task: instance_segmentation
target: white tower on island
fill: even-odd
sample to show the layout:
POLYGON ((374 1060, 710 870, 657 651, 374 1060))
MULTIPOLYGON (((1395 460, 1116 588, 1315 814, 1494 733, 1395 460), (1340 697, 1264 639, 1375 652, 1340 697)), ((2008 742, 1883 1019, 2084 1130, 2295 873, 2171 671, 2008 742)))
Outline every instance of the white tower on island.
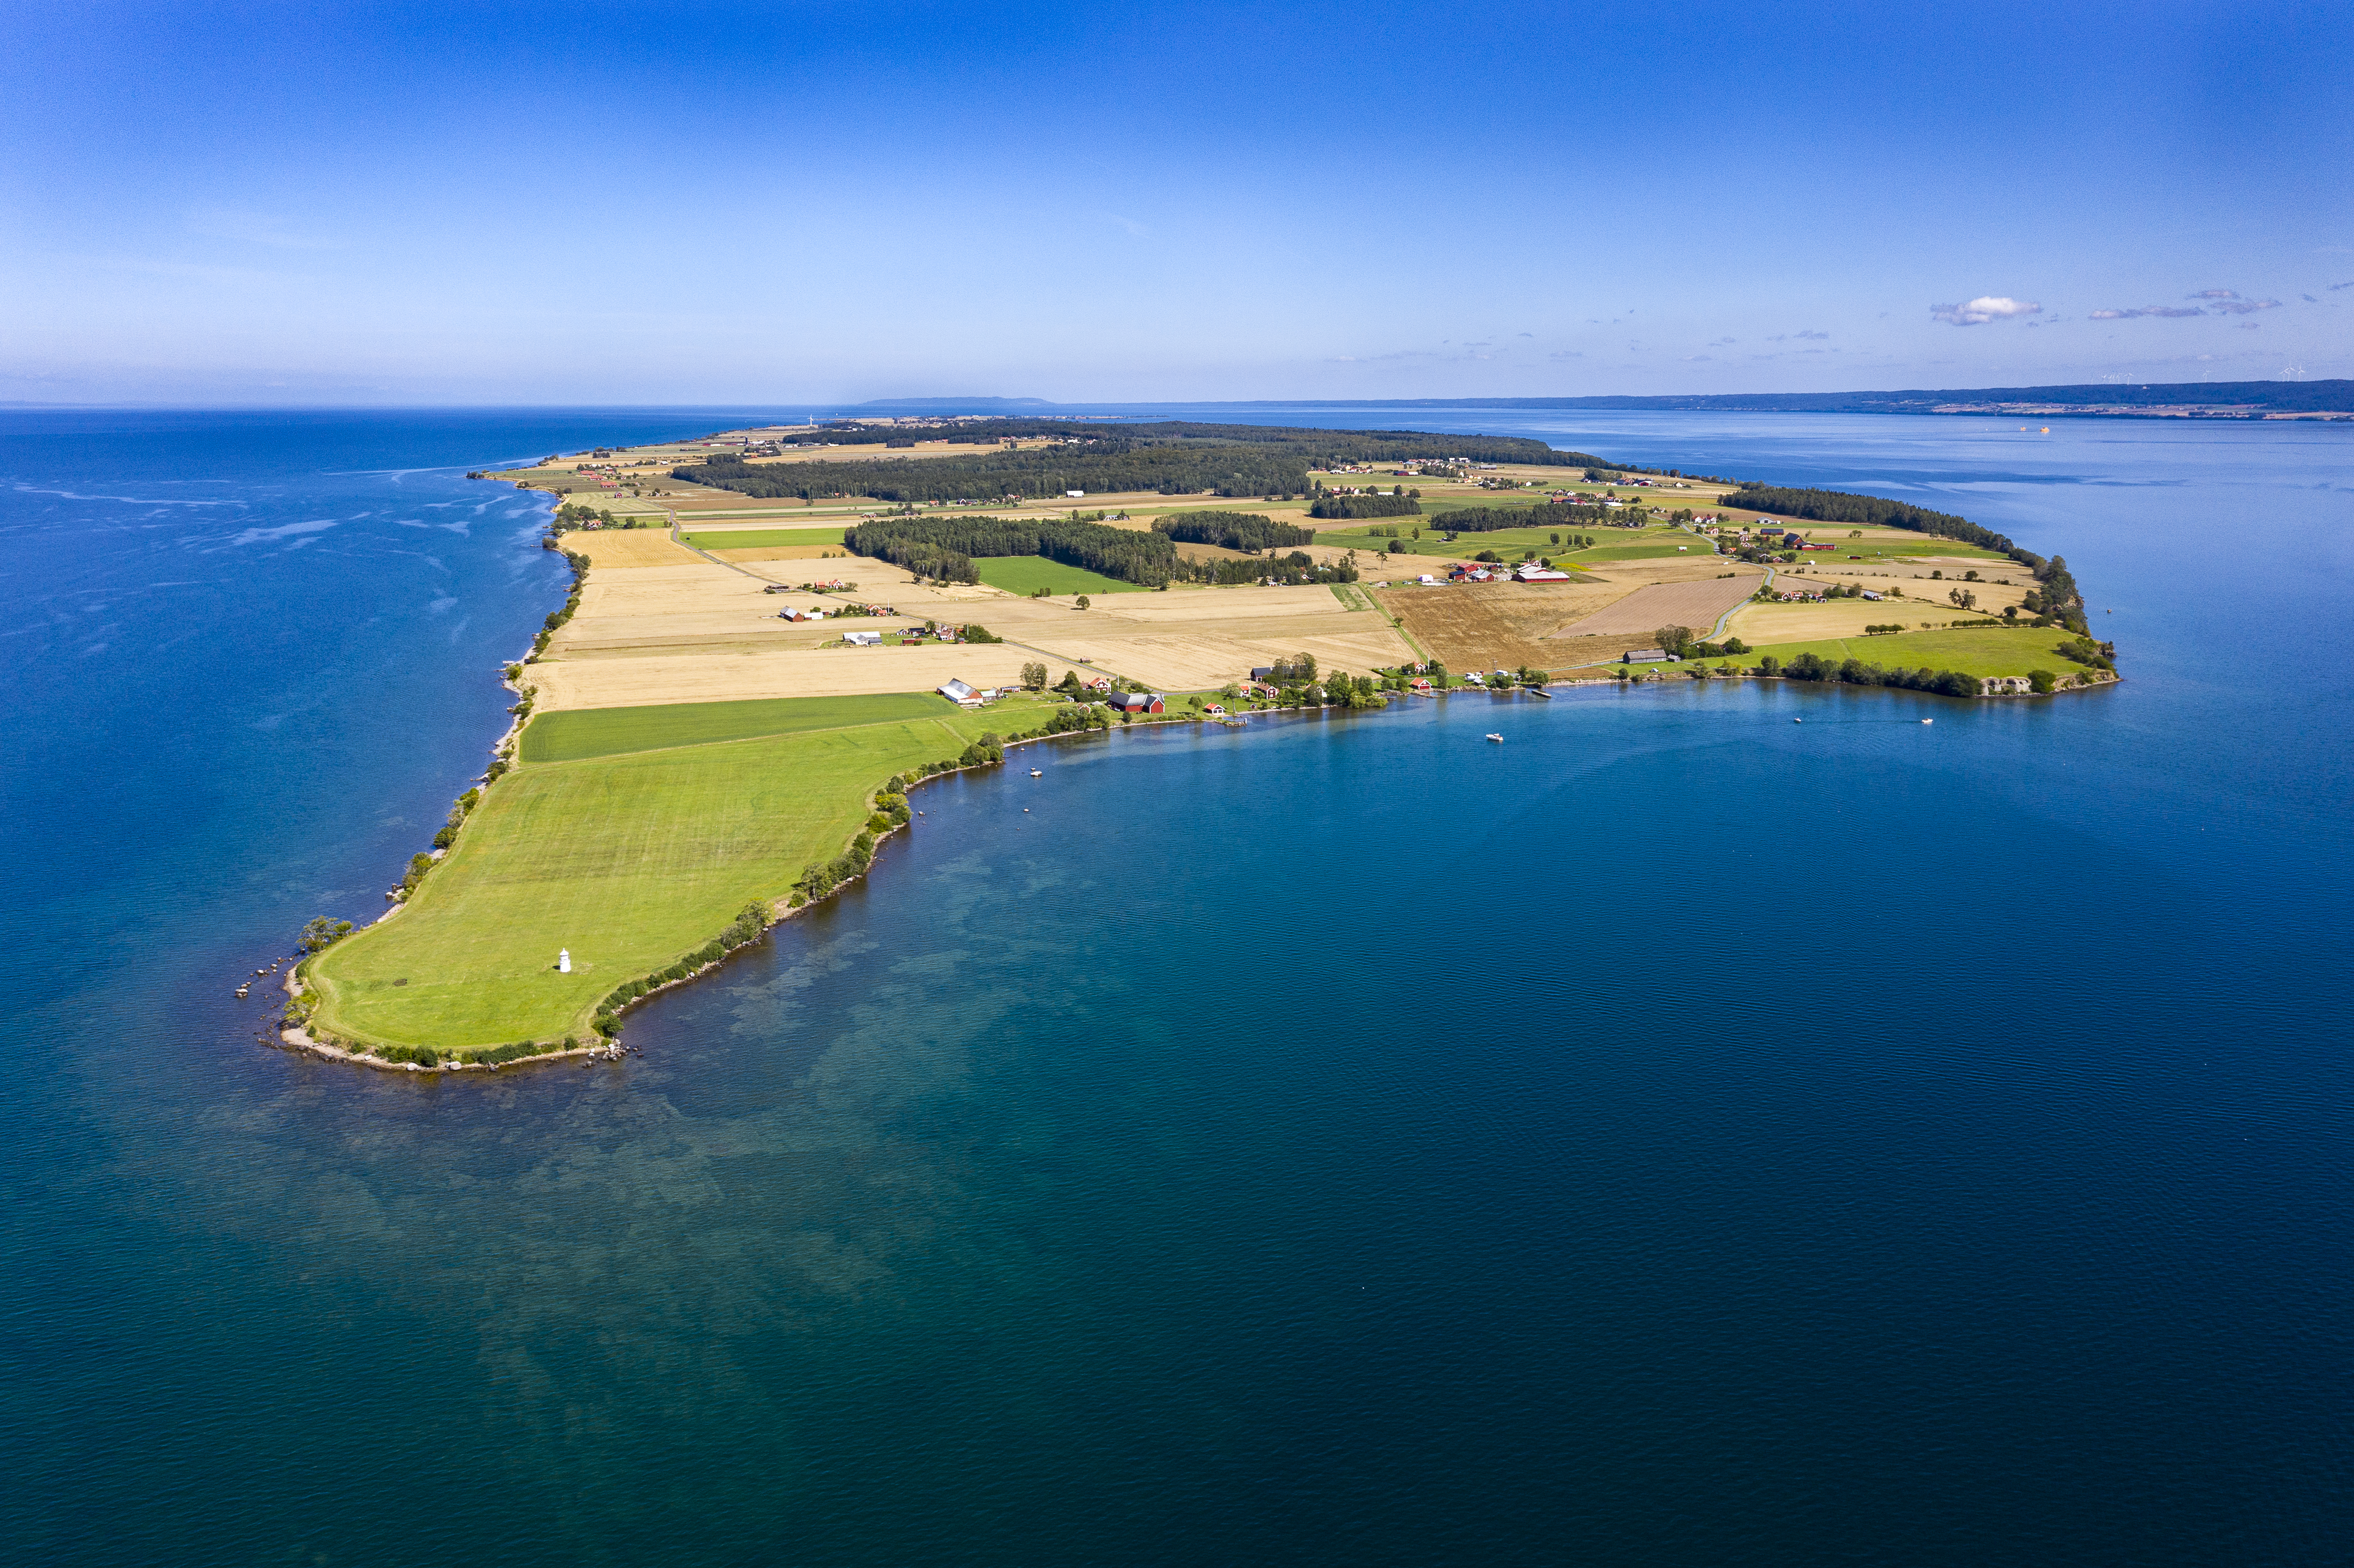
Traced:
POLYGON ((559 954, 557 969, 559 973, 569 973, 571 969, 568 949, 559 949, 559 954))

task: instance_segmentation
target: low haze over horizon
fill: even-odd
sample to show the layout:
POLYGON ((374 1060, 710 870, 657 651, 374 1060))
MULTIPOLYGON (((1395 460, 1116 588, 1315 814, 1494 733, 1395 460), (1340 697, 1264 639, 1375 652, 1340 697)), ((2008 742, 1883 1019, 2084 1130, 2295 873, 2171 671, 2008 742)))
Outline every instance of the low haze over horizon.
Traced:
POLYGON ((981 392, 1077 402, 1687 394, 2354 376, 2354 218, 2342 183, 2354 146, 2353 14, 2341 6, 1977 6, 1964 15, 1861 6, 1011 6, 404 7, 375 11, 34 5, 11 11, 0 399, 41 402, 828 404, 981 392))

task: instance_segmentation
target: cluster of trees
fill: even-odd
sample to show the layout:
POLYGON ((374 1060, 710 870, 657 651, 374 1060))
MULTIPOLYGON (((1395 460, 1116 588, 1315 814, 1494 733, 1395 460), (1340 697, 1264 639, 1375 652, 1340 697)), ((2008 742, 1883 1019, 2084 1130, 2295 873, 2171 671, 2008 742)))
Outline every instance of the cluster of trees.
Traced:
POLYGON ((1544 503, 1522 508, 1469 508, 1437 514, 1432 518, 1429 526, 1452 533, 1476 533, 1523 528, 1562 528, 1606 525, 1618 520, 1628 510, 1568 503, 1544 503))
POLYGON ((1852 658, 1836 663, 1811 652, 1798 654, 1785 664, 1770 654, 1761 659, 1759 673, 1799 681, 1893 687, 1926 691, 1956 697, 1977 697, 1982 689, 1978 676, 1950 671, 1886 669, 1852 658))
POLYGON ((609 510, 590 507, 578 503, 567 503, 558 506, 553 519, 555 529, 559 533, 568 528, 584 527, 594 522, 598 526, 628 529, 665 526, 655 519, 630 516, 617 519, 609 510))
POLYGON ((2115 650, 2112 642, 2097 642, 2087 635, 2080 635, 2072 641, 2059 644, 2054 651, 2062 657, 2097 670, 2113 671, 2115 650))
POLYGON ((481 800, 482 789, 478 787, 467 789, 454 803, 448 814, 443 828, 438 832, 433 841, 434 847, 445 850, 453 844, 463 823, 481 800))
POLYGON ((1287 556, 1190 562, 1180 559, 1172 570, 1185 580, 1223 585, 1251 584, 1270 580, 1277 584, 1289 586, 1358 581, 1359 569, 1349 562, 1318 563, 1303 552, 1294 550, 1287 556))
POLYGON ((2054 556, 2035 569, 2040 587, 2027 590, 2020 608, 2046 622, 2057 622, 2084 636, 2090 631, 2084 616, 2084 600, 2073 575, 2069 572, 2063 557, 2054 556))
POLYGON ((1363 518, 1419 514, 1422 507, 1416 498, 1401 495, 1374 495, 1345 496, 1326 494, 1319 497, 1310 504, 1310 516, 1321 519, 1363 518))
POLYGON ((855 554, 883 559, 928 576, 954 568, 960 556, 969 570, 971 557, 1037 556, 1144 586, 1164 586, 1183 566, 1168 535, 1054 518, 1006 519, 984 515, 893 516, 864 522, 845 532, 845 544, 855 554))
MULTIPOLYGON (((1335 671, 1318 678, 1314 658, 1303 652, 1288 661, 1278 661, 1273 683, 1279 687, 1273 705, 1281 707, 1338 707, 1351 709, 1375 708, 1387 705, 1383 688, 1402 689, 1405 682, 1399 676, 1352 675, 1335 671)), ((1239 687, 1230 686, 1223 694, 1229 702, 1240 699, 1239 687)))
POLYGON ((1256 554, 1270 548, 1303 546, 1314 543, 1314 530, 1290 524, 1277 522, 1265 515, 1213 510, 1178 512, 1153 520, 1153 530, 1179 542, 1204 544, 1256 554))
POLYGON ((1659 628, 1654 633, 1657 645, 1664 652, 1681 658, 1712 658, 1744 655, 1750 652, 1749 646, 1737 637, 1729 638, 1721 643, 1701 641, 1691 628, 1672 624, 1659 628))
POLYGON ((1057 708, 1039 733, 1052 735, 1081 732, 1095 729, 1109 729, 1110 720, 1108 710, 1097 704, 1081 702, 1057 708))
POLYGON ((298 948, 305 954, 314 954, 350 935, 355 928, 353 922, 347 920, 338 921, 321 916, 313 919, 303 927, 298 939, 298 948))

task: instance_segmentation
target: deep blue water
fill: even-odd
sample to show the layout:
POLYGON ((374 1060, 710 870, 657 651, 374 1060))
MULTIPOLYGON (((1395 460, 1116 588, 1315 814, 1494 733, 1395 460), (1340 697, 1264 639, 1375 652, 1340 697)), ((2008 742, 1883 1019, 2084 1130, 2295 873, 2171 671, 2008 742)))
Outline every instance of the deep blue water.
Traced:
POLYGON ((562 592, 529 503, 460 474, 552 449, 718 427, 739 413, 234 416, 0 412, 0 980, 13 1003, 0 1129, 0 1540, 16 1561, 102 1563, 1385 1562, 2212 1563, 2343 1562, 2354 1522, 2349 1479, 2349 693, 2340 647, 2354 568, 2346 429, 1797 416, 1350 411, 1326 422, 1522 430, 1632 461, 1874 490, 1960 511, 2072 563, 2129 676, 2120 689, 2035 705, 1760 686, 1594 691, 1096 741, 925 791, 922 824, 840 902, 634 1019, 627 1065, 418 1084, 281 1055, 228 991, 313 912, 363 915, 505 725, 494 673, 562 592))

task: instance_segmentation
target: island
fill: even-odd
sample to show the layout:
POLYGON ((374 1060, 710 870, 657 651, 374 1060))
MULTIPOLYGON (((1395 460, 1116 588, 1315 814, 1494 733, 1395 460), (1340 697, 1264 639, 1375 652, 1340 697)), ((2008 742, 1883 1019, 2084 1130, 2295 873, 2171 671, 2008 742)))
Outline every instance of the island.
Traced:
POLYGON ((2031 699, 2115 683, 2115 648, 2093 638, 2070 570, 1960 517, 1877 498, 1633 466, 1519 438, 1020 416, 918 416, 729 430, 656 447, 594 450, 476 477, 549 494, 547 545, 571 566, 572 591, 504 673, 515 723, 366 927, 314 920, 291 974, 282 1039, 298 1047, 398 1071, 489 1071, 575 1053, 617 1051, 627 1012, 649 994, 688 980, 867 871, 880 841, 912 825, 926 778, 1002 764, 1011 750, 1140 724, 1235 724, 1266 709, 1353 710, 1478 692, 1490 701, 1566 683, 1782 679, 1905 687, 1969 700, 2031 699))

